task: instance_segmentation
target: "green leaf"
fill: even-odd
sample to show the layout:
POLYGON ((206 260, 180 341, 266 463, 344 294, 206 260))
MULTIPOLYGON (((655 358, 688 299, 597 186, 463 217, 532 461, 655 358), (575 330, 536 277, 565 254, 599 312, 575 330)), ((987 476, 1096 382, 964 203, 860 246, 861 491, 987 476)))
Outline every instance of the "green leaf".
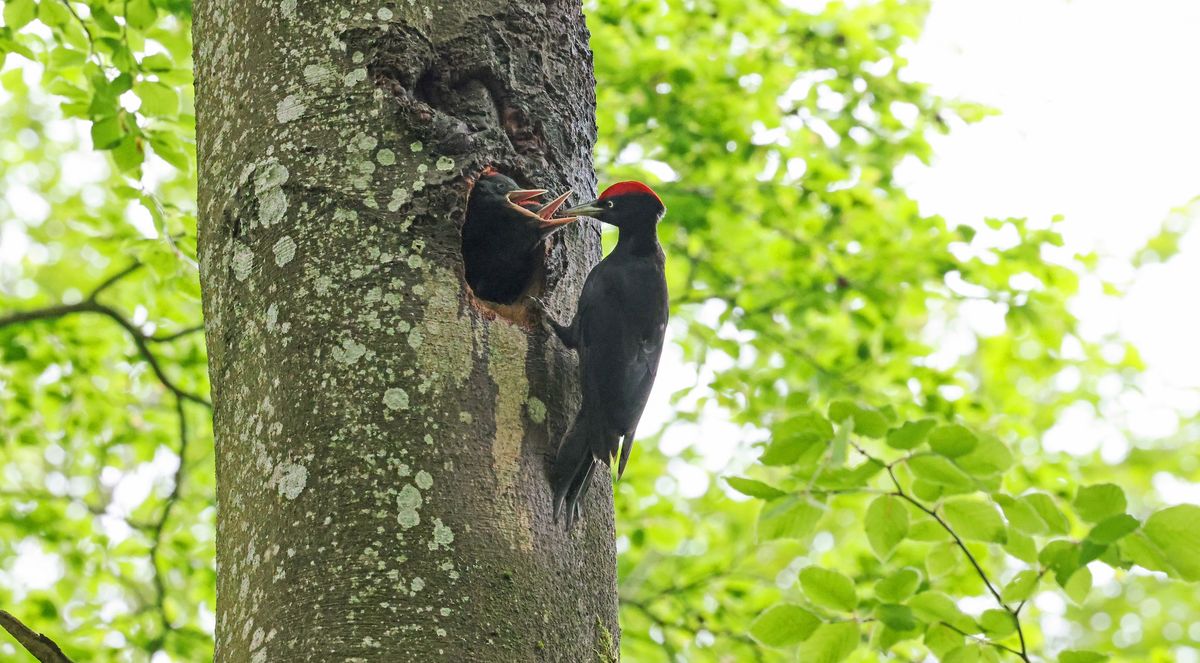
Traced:
POLYGON ((801 539, 807 537, 823 514, 824 511, 804 498, 788 496, 771 500, 764 505, 759 517, 757 531, 759 541, 788 538, 801 539))
POLYGON ((1040 577, 1038 572, 1031 570, 1026 570, 1018 573, 1003 589, 1001 593, 1003 600, 1007 603, 1013 603, 1027 600, 1033 593, 1037 586, 1040 577))
POLYGON ((916 570, 909 568, 903 568, 877 583, 875 587, 875 595, 882 601, 896 603, 903 602, 913 595, 920 583, 920 575, 916 570))
POLYGON ((996 543, 1004 543, 1007 539, 1007 527, 997 508, 989 502, 965 498, 946 501, 943 505, 943 511, 946 519, 958 535, 963 539, 996 543))
POLYGON ((941 659, 941 663, 979 663, 981 657, 982 651, 977 645, 967 644, 947 652, 941 659))
POLYGON ((137 111, 143 115, 158 117, 173 117, 179 113, 179 97, 175 90, 170 86, 157 82, 142 82, 135 86, 134 91, 143 103, 137 111))
POLYGON ((1126 498, 1122 489, 1112 483, 1106 483, 1081 487, 1077 493, 1074 503, 1076 510, 1083 519, 1095 523, 1102 521, 1111 516, 1124 513, 1127 505, 1126 498))
POLYGON ((18 30, 27 24, 35 18, 37 14, 37 6, 34 0, 6 0, 4 4, 3 14, 5 25, 14 31, 18 30))
POLYGON ((1069 534, 1070 527, 1069 522, 1050 496, 1044 493, 1032 493, 1018 498, 1023 502, 1032 507, 1053 534, 1069 534))
POLYGON ((901 427, 890 430, 887 435, 887 444, 893 448, 906 450, 915 448, 924 442, 928 434, 937 423, 931 419, 924 419, 913 422, 905 422, 901 427))
POLYGON ((121 172, 126 173, 132 173, 138 169, 142 165, 144 158, 144 154, 141 147, 141 142, 136 136, 127 136, 122 139, 118 145, 111 150, 112 157, 121 172))
POLYGON ((978 439, 970 430, 961 425, 954 424, 940 426, 932 431, 929 435, 929 444, 934 451, 944 456, 956 458, 972 451, 978 444, 978 439))
POLYGON ((120 33, 121 26, 115 20, 111 13, 102 6, 89 5, 92 17, 95 23, 104 31, 112 33, 120 33))
POLYGON ((881 604, 876 607, 875 613, 877 618, 890 628, 900 631, 908 631, 916 628, 917 624, 912 611, 908 606, 893 604, 881 604))
POLYGON ((829 408, 829 420, 839 424, 851 418, 854 423, 854 433, 871 438, 882 438, 887 432, 887 422, 885 417, 876 410, 846 401, 834 401, 829 408))
POLYGON ((941 484, 931 482, 920 478, 915 478, 911 485, 913 495, 919 500, 927 502, 935 502, 940 500, 946 491, 947 487, 941 484))
POLYGON ((1108 660, 1108 656, 1096 652, 1081 650, 1064 650, 1059 654, 1058 663, 1101 663, 1108 660))
POLYGON ((154 23, 157 17, 157 12, 149 0, 129 0, 127 7, 126 19, 130 27, 135 28, 140 30, 148 27, 154 23))
POLYGON ((1142 529, 1148 540, 1156 545, 1165 559, 1175 571, 1174 575, 1190 582, 1200 580, 1200 538, 1200 506, 1183 504, 1164 509, 1153 514, 1148 518, 1142 529))
POLYGON ((172 69, 174 65, 171 59, 167 54, 157 53, 144 57, 141 63, 143 69, 154 72, 159 72, 168 71, 172 69))
POLYGON ((1083 604, 1092 587, 1093 579, 1091 572, 1085 565, 1076 570, 1064 586, 1065 593, 1072 601, 1078 605, 1083 604))
POLYGON ((91 136, 94 149, 101 150, 114 148, 120 142, 124 136, 121 119, 115 116, 113 117, 108 117, 93 123, 91 130, 91 136))
POLYGON ((884 469, 885 465, 872 459, 853 467, 841 467, 824 470, 817 479, 817 485, 824 488, 841 488, 848 489, 865 487, 871 478, 884 469))
POLYGON ((1009 469, 1014 462, 1012 454, 1008 447, 994 437, 986 435, 979 438, 977 446, 968 453, 955 459, 956 464, 965 471, 974 476, 988 476, 1001 474, 1009 469))
POLYGON ((808 451, 825 446, 833 436, 833 430, 831 424, 818 414, 809 412, 788 418, 772 429, 772 440, 759 460, 763 465, 776 466, 793 464, 808 451))
POLYGON ((740 477, 726 477, 726 481, 733 489, 742 494, 751 497, 770 500, 775 498, 785 496, 785 492, 758 480, 740 477))
POLYGON ((70 14, 61 2, 45 1, 38 4, 38 19, 47 26, 53 28, 63 28, 72 18, 70 14))
POLYGON ((958 608, 954 601, 944 594, 937 592, 924 592, 914 597, 907 602, 917 616, 927 621, 942 621, 966 633, 975 633, 979 630, 975 622, 958 608))
POLYGON ((1163 551, 1142 532, 1136 532, 1119 541, 1119 546, 1122 557, 1126 560, 1150 570, 1163 572, 1169 574, 1174 574, 1175 570, 1167 560, 1163 551))
POLYGON ((801 570, 799 577, 801 586, 805 593, 816 605, 827 608, 851 613, 857 606, 857 598, 852 581, 847 577, 839 572, 814 566, 810 566, 801 570))
POLYGON ((1004 545, 1005 551, 1018 559, 1030 564, 1034 564, 1037 562, 1038 552, 1036 545, 1032 537, 1010 526, 1007 535, 1007 541, 1004 545))
POLYGON ((802 455, 819 445, 820 441, 814 437, 791 437, 773 436, 759 460, 764 466, 784 466, 796 463, 802 455))
POLYGON ((1120 514, 1103 520, 1092 529, 1087 536, 1087 540, 1100 544, 1112 544, 1138 529, 1141 523, 1135 518, 1127 514, 1120 514))
POLYGON ((869 542, 876 555, 882 560, 888 559, 898 544, 903 541, 909 531, 909 517, 906 505, 900 497, 885 495, 875 499, 868 508, 865 519, 865 527, 869 542))
POLYGON ((838 663, 846 659, 858 648, 860 637, 857 623, 852 622, 835 623, 823 624, 807 639, 800 645, 798 659, 807 663, 838 663))
POLYGON ((770 647, 786 647, 794 645, 807 639, 820 625, 820 620, 810 612, 802 607, 790 604, 782 604, 770 608, 751 623, 748 633, 759 642, 770 647))
POLYGON ((965 638, 959 633, 940 623, 932 623, 926 631, 924 639, 925 646, 933 653, 940 658, 961 647, 965 638))
POLYGON ((986 633, 995 637, 1004 637, 1016 631, 1016 622, 1012 614, 1006 610, 998 609, 991 609, 984 611, 980 618, 980 624, 986 633))
POLYGON ((912 540, 927 542, 940 542, 952 540, 950 536, 942 526, 932 519, 927 518, 923 518, 911 523, 908 538, 912 540))
POLYGON ((925 557, 926 570, 931 579, 939 579, 959 569, 964 560, 959 549, 955 543, 947 542, 932 546, 925 557))
POLYGON ((191 171, 192 160, 190 156, 184 149, 176 137, 165 132, 155 131, 149 133, 150 143, 155 153, 165 161, 186 174, 191 171))
POLYGON ((1024 500, 1020 500, 1004 494, 994 494, 993 499, 1002 509, 1006 518, 1012 526, 1028 534, 1036 535, 1045 533, 1048 529, 1046 523, 1031 503, 1024 500))
POLYGON ((87 55, 85 52, 63 47, 51 49, 47 65, 56 71, 61 72, 65 69, 81 66, 86 60, 87 55))
POLYGON ((1081 559, 1079 546, 1071 541, 1061 540, 1055 540, 1046 544, 1039 553, 1039 562, 1054 571, 1056 580, 1063 587, 1073 573, 1084 563, 1081 559))
POLYGON ((908 459, 907 464, 915 476, 931 483, 956 489, 969 489, 974 485, 969 477, 950 460, 940 455, 922 454, 908 459))

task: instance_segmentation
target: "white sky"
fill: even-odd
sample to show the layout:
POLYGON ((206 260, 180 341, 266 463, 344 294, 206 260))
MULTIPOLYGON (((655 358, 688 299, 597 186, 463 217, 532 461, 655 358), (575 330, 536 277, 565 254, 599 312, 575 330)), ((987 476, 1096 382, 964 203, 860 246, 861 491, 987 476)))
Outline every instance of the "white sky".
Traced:
MULTIPOLYGON (((1099 282, 1087 283, 1073 306, 1091 337, 1115 330, 1138 346, 1149 367, 1141 394, 1121 396, 1118 406, 1099 414, 1089 406, 1071 409, 1042 442, 1049 450, 1088 454, 1098 449, 1109 462, 1119 462, 1130 450, 1124 427, 1146 441, 1176 433, 1180 416, 1200 408, 1196 387, 1200 387, 1200 310, 1194 290, 1200 287, 1200 232, 1189 233, 1180 256, 1164 265, 1147 268, 1131 282, 1127 258, 1157 231, 1170 212, 1200 194, 1200 0, 934 0, 924 36, 910 52, 909 78, 930 83, 939 95, 983 103, 1002 113, 934 140, 935 158, 931 168, 913 163, 897 174, 925 213, 944 215, 952 223, 976 223, 987 217, 1024 217, 1044 221, 1062 214, 1068 247, 1105 256, 1103 276, 1127 287, 1127 295, 1116 305, 1099 294, 1099 282)), ((705 467, 718 471, 731 459, 735 440, 757 439, 749 429, 740 430, 714 409, 697 424, 677 424, 667 431, 661 446, 669 456, 690 443, 701 449, 705 467)), ((677 352, 669 348, 641 430, 654 431, 670 418, 669 395, 695 380, 677 352)), ((1166 502, 1200 502, 1200 488, 1163 472, 1154 483, 1166 502)), ((671 467, 683 494, 700 494, 708 483, 683 463, 671 467)), ((984 315, 964 323, 963 330, 992 326, 984 315)))
MULTIPOLYGON (((1124 258, 1157 230, 1170 211, 1200 194, 1200 2, 1188 0, 935 0, 924 37, 911 54, 911 77, 930 82, 939 94, 981 102, 1001 110, 1002 114, 935 141, 936 164, 903 172, 922 209, 961 222, 989 216, 1043 219, 1062 213, 1070 246, 1124 258)), ((1142 274, 1118 309, 1080 301, 1079 314, 1096 327, 1115 326, 1138 345, 1157 378, 1177 386, 1200 386, 1200 312, 1194 291, 1200 280, 1200 233, 1191 233, 1184 254, 1166 266, 1142 274)), ((1119 279, 1124 275, 1115 269, 1105 275, 1119 279)))

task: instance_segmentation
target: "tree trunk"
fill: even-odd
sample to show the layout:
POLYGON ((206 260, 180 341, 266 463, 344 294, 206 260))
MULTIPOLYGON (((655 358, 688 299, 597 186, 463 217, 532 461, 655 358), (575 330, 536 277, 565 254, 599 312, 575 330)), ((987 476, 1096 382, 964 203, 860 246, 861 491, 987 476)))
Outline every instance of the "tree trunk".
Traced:
MULTIPOLYGON (((618 635, 611 483, 601 477, 593 488, 583 524, 568 534, 552 522, 547 471, 550 457, 578 402, 574 357, 537 328, 524 304, 492 306, 474 299, 463 279, 460 232, 472 179, 489 164, 528 186, 593 194, 594 86, 585 23, 578 0, 396 1, 368 4, 345 0, 260 2, 195 0, 201 274, 215 416, 218 511, 218 583, 217 660, 558 661, 615 660, 618 635)), ((599 251, 598 230, 588 221, 555 237, 530 292, 544 292, 557 316, 566 318, 599 251)))

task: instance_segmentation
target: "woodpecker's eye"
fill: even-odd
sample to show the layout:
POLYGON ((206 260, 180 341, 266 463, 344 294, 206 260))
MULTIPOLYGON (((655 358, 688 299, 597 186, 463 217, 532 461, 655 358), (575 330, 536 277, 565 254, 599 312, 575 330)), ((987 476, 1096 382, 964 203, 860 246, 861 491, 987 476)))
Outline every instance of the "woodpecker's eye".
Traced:
POLYGON ((605 202, 605 207, 610 209, 614 207, 614 202, 611 200, 605 202))

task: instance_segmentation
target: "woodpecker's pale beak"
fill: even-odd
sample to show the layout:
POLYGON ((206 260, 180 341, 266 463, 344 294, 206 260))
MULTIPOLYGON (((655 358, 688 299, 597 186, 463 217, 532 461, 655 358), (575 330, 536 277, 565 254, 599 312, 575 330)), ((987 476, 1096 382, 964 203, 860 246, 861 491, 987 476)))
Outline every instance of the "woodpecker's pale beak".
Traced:
POLYGON ((568 209, 562 212, 567 215, 578 216, 594 216, 604 211, 605 208, 601 207, 598 200, 594 200, 568 209))

